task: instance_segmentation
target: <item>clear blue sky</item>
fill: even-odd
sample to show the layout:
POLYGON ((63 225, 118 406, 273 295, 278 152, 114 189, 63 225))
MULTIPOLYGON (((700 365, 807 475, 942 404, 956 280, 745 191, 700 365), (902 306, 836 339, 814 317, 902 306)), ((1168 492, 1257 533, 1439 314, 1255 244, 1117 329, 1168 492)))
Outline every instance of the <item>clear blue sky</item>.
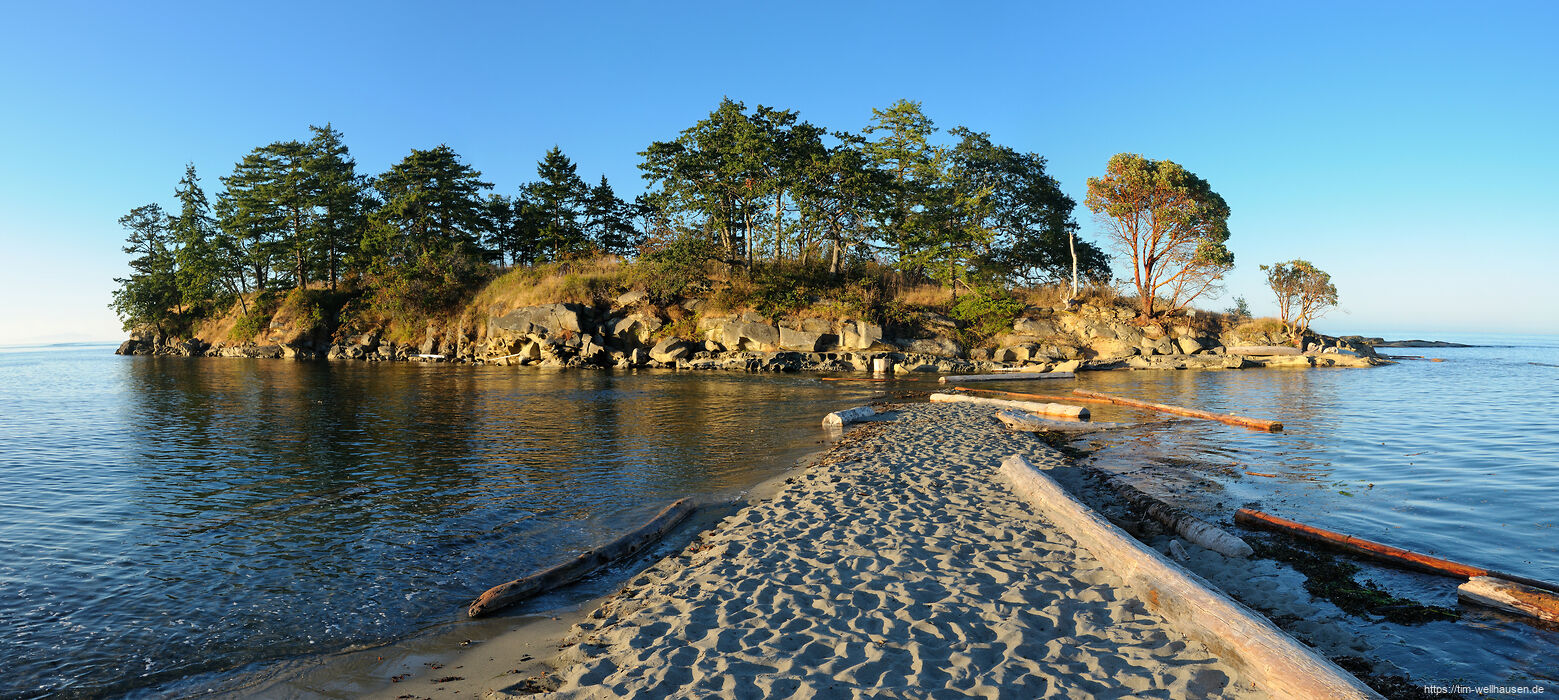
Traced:
MULTIPOLYGON (((410 149, 448 143, 506 193, 534 175, 534 162, 554 143, 575 159, 588 179, 605 173, 623 194, 641 190, 635 153, 704 117, 722 96, 791 109, 829 129, 859 129, 878 108, 900 98, 919 100, 939 126, 967 125, 1007 145, 1044 154, 1066 191, 1081 202, 1086 180, 1121 150, 1175 160, 1207 179, 1229 201, 1237 267, 1217 308, 1239 293, 1261 314, 1274 311, 1256 265, 1302 256, 1334 274, 1344 306, 1317 326, 1328 332, 1491 331, 1559 333, 1559 232, 1553 210, 1559 199, 1559 3, 966 3, 511 3, 48 3, 11 3, 0 35, 0 343, 118 338, 118 322, 106 308, 113 277, 125 273, 116 218, 134 206, 157 200, 168 206, 185 161, 195 162, 209 191, 247 150, 274 140, 306 137, 309 123, 335 123, 365 170, 379 172, 410 149)), ((1086 210, 1078 211, 1085 237, 1098 231, 1086 210)))

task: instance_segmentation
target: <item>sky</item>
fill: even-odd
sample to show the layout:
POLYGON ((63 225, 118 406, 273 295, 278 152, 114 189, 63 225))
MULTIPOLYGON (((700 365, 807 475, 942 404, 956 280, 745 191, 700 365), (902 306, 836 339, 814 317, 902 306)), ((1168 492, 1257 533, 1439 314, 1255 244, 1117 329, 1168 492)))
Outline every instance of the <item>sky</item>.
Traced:
MULTIPOLYGON (((1559 333, 1559 228, 1553 215, 1559 192, 1559 3, 1316 2, 1296 3, 745 3, 124 3, 16 3, 6 6, 0 42, 0 344, 118 339, 124 334, 106 303, 126 264, 118 217, 149 201, 169 206, 186 162, 195 163, 209 194, 246 151, 273 141, 307 138, 309 124, 331 123, 343 133, 363 172, 380 173, 412 149, 448 144, 505 194, 535 176, 535 162, 553 145, 561 146, 589 181, 604 173, 622 196, 642 191, 637 154, 653 141, 671 139, 712 110, 722 97, 799 111, 803 119, 834 130, 859 130, 878 109, 900 99, 918 100, 937 125, 987 131, 995 142, 1048 157, 1051 172, 1078 203, 1112 154, 1126 151, 1174 161, 1206 179, 1232 206, 1230 247, 1237 259, 1222 296, 1198 304, 1220 310, 1242 295, 1257 314, 1276 314, 1259 265, 1302 257, 1332 274, 1342 305, 1315 325, 1321 332, 1394 336, 1406 332, 1559 333)), ((1079 205, 1081 236, 1099 242, 1100 225, 1079 205)))

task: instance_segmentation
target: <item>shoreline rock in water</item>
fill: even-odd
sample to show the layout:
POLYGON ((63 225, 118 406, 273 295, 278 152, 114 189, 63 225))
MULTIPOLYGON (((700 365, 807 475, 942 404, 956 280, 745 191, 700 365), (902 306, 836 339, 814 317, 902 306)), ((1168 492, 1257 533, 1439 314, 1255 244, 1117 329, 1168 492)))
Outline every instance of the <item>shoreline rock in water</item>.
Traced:
POLYGON ((420 361, 561 367, 670 368, 687 370, 865 372, 877 358, 890 360, 899 372, 973 373, 1011 367, 1064 371, 1118 369, 1236 369, 1254 367, 1364 367, 1385 364, 1366 342, 1309 335, 1304 351, 1289 355, 1231 355, 1229 347, 1272 345, 1275 339, 1265 334, 1245 339, 1229 332, 1220 337, 1190 324, 1137 326, 1122 310, 1084 308, 1078 312, 1035 309, 1013 323, 1012 331, 991 338, 992 347, 968 348, 956 341, 957 323, 929 312, 918 323, 892 328, 857 319, 770 319, 756 313, 701 313, 702 301, 666 308, 649 307, 629 293, 608 308, 559 303, 521 307, 493 317, 482 325, 442 328, 430 325, 421 342, 396 342, 377 329, 356 333, 320 328, 301 329, 275 322, 263 333, 243 342, 228 340, 220 323, 204 337, 176 338, 142 328, 120 346, 116 354, 379 361, 420 361))
POLYGON ((1163 694, 1167 697, 1265 697, 1270 689, 1255 688, 1234 667, 1148 611, 1113 570, 1059 532, 997 477, 1002 457, 1015 452, 1046 468, 1066 465, 1060 454, 1025 435, 1013 435, 989 418, 989 409, 957 405, 895 405, 895 419, 858 427, 816 465, 790 479, 775 496, 745 508, 639 576, 568 632, 554 675, 493 680, 488 697, 515 697, 545 689, 544 698, 785 697, 927 696, 948 693, 1003 697, 1163 694))

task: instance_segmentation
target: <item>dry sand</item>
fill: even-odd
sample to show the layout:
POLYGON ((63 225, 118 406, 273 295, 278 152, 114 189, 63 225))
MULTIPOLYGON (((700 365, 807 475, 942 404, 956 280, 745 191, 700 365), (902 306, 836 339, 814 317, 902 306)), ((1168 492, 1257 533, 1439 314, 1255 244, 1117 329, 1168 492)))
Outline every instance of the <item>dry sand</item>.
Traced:
MULTIPOLYGON (((835 450, 768 499, 749 506, 694 540, 682 553, 654 565, 571 629, 548 683, 558 690, 535 697, 565 698, 768 697, 1088 697, 1251 697, 1249 685, 1200 645, 1186 640, 1131 597, 1118 578, 1012 494, 995 473, 1003 457, 1018 452, 1041 468, 1063 465, 1062 457, 1026 434, 1010 434, 990 417, 991 409, 961 405, 902 404, 883 420, 856 427, 835 450)), ((484 696, 526 696, 536 685, 511 675, 487 682, 484 696)))

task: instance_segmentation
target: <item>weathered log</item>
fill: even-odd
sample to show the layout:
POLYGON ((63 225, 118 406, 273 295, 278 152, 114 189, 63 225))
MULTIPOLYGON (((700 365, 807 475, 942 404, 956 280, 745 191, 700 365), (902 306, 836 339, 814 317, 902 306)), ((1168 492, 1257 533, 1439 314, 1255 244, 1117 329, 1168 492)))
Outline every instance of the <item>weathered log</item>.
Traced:
POLYGON ((1075 374, 1071 372, 1010 372, 999 374, 964 375, 943 376, 938 379, 939 383, 959 383, 997 381, 1019 381, 1049 379, 1066 379, 1075 378, 1075 374))
POLYGON ((1048 401, 1064 401, 1076 403, 1086 403, 1108 405, 1114 405, 1113 401, 1077 396, 1051 395, 1015 392, 987 389, 972 388, 959 386, 951 388, 953 391, 994 395, 1018 399, 1030 399, 1048 401))
POLYGON ((872 373, 879 374, 891 373, 894 369, 892 360, 888 358, 873 358, 871 362, 872 373))
POLYGON ((1238 346, 1225 348, 1225 354, 1232 355, 1265 356, 1290 355, 1298 355, 1302 354, 1300 349, 1292 346, 1238 346))
POLYGON ((842 427, 847 424, 865 419, 876 415, 876 411, 870 406, 860 406, 827 414, 822 421, 823 427, 842 427))
POLYGON ((667 506, 642 526, 600 547, 590 550, 567 562, 528 576, 493 587, 479 596, 468 608, 468 617, 480 617, 510 606, 529 598, 571 583, 615 561, 636 554, 657 541, 688 517, 694 509, 691 499, 683 498, 667 506))
POLYGON ((1230 557, 1242 558, 1249 557, 1254 551, 1244 540, 1177 507, 1144 492, 1119 477, 1100 470, 1088 467, 1094 473, 1100 476, 1104 483, 1128 502, 1136 511, 1153 519, 1192 543, 1230 557))
POLYGON ((1552 592, 1491 576, 1477 576, 1458 586, 1458 595, 1461 600, 1551 622, 1559 622, 1559 597, 1552 592))
POLYGON ((1078 396, 1090 398, 1107 400, 1115 404, 1147 409, 1178 415, 1193 417, 1274 432, 1283 430, 1281 422, 1268 420, 1248 418, 1229 414, 1221 414, 1169 405, 1149 402, 1079 389, 1074 389, 1073 393, 1078 396))
POLYGON ((934 403, 967 403, 1017 409, 1044 416, 1074 420, 1085 420, 1089 418, 1089 410, 1084 407, 1059 404, 1003 400, 971 396, 960 394, 935 393, 930 395, 929 400, 934 403))
POLYGON ((1090 553, 1101 564, 1115 571, 1144 604, 1182 634, 1207 646, 1210 651, 1239 670, 1242 676, 1276 698, 1380 698, 1378 694, 1321 655, 1286 635, 1272 623, 1238 603, 1151 548, 1139 543, 1063 490, 1057 483, 1016 454, 1005 459, 1000 470, 1018 495, 1038 507, 1040 514, 1090 553))
POLYGON ((1388 545, 1319 528, 1251 509, 1241 508, 1235 514, 1235 523, 1253 529, 1266 529, 1417 571, 1459 578, 1494 577, 1559 594, 1559 584, 1547 582, 1430 556, 1388 545))
POLYGON ((847 381, 870 382, 885 382, 889 380, 883 378, 848 377, 819 377, 819 381, 847 381))
POLYGON ((1009 429, 1018 431, 1041 432, 1082 433, 1103 430, 1128 428, 1137 425, 1130 423, 1079 422, 1048 419, 1010 409, 996 412, 995 417, 1009 429))

